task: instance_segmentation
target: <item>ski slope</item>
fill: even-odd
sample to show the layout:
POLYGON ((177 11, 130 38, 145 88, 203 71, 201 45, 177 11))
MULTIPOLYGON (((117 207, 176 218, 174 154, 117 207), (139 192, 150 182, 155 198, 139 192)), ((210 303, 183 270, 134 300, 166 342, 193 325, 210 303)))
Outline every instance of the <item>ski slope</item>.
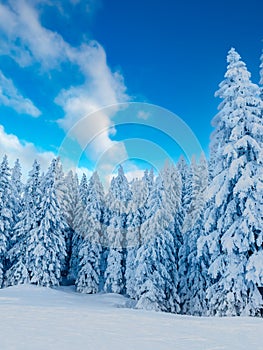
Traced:
POLYGON ((201 318, 138 310, 129 308, 129 300, 121 296, 112 294, 86 295, 75 293, 72 287, 64 287, 53 289, 24 285, 0 290, 0 350, 62 349, 95 350, 144 349, 159 350, 166 349, 215 350, 228 349, 234 350, 263 349, 262 333, 263 329, 263 319, 257 318, 201 318))

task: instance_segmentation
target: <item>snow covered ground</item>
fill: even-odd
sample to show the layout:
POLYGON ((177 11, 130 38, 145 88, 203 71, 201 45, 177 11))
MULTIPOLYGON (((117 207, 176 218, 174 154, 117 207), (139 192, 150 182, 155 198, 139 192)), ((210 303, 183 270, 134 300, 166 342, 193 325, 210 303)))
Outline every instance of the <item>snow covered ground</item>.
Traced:
POLYGON ((100 350, 137 349, 174 349, 178 350, 193 349, 211 350, 228 349, 234 350, 249 349, 257 350, 263 348, 262 332, 263 328, 263 319, 257 318, 200 318, 129 309, 127 304, 128 299, 115 294, 83 295, 75 293, 72 287, 64 287, 53 289, 31 286, 17 286, 0 290, 0 350, 38 349, 71 349, 100 350))

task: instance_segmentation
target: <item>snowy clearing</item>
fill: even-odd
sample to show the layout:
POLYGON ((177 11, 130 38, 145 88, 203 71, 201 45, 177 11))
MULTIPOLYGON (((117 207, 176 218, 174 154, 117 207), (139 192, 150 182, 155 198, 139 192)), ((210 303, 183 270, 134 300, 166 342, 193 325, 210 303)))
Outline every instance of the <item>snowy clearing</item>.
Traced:
POLYGON ((137 349, 200 349, 204 350, 231 349, 262 349, 262 341, 263 319, 257 318, 204 318, 181 316, 163 313, 129 309, 127 306, 128 300, 122 296, 113 294, 83 295, 74 292, 72 287, 63 287, 54 289, 26 285, 11 287, 0 290, 0 311, 2 316, 0 323, 1 349, 5 350, 13 349, 17 350, 24 349, 72 349, 137 349))

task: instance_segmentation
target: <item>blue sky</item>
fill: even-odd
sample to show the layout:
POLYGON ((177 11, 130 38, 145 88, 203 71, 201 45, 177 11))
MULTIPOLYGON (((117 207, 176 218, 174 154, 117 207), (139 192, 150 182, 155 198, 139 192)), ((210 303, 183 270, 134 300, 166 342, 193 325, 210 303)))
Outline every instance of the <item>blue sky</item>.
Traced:
MULTIPOLYGON (((147 107, 146 103, 157 105, 178 115, 192 130, 207 153, 211 130, 210 121, 217 111, 219 100, 214 98, 214 94, 225 72, 227 51, 233 46, 239 52, 252 74, 253 82, 259 82, 259 68, 263 34, 262 22, 263 14, 263 3, 259 0, 182 1, 160 0, 110 0, 42 0, 1 0, 0 6, 0 155, 7 152, 12 163, 16 157, 20 157, 25 168, 29 168, 35 158, 40 159, 44 168, 52 157, 60 152, 65 137, 73 139, 74 146, 64 150, 69 164, 73 153, 79 154, 86 147, 88 140, 94 139, 78 163, 79 167, 94 169, 99 159, 104 159, 103 172, 111 172, 118 162, 130 158, 141 158, 126 170, 135 173, 144 163, 161 164, 162 158, 166 153, 175 160, 183 150, 165 136, 152 128, 147 128, 149 115, 153 113, 152 106, 147 107), (124 106, 117 108, 116 104, 129 101, 142 103, 135 112, 146 122, 144 132, 134 119, 134 127, 123 125, 128 117, 124 106), (81 118, 109 105, 116 105, 98 113, 79 128, 76 125, 81 118), (119 123, 115 114, 119 113, 119 123), (140 151, 145 149, 145 155, 140 151)), ((171 120, 170 128, 177 128, 178 124, 168 117, 169 112, 159 109, 159 125, 162 132, 162 119, 171 120)))

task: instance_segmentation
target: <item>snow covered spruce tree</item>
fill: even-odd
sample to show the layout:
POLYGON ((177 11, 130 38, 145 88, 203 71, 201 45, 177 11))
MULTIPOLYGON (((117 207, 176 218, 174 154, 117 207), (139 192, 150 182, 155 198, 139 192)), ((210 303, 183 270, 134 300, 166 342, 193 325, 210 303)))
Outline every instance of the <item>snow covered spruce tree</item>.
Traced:
POLYGON ((30 282, 36 284, 44 286, 50 286, 59 285, 61 278, 61 271, 66 254, 66 249, 64 235, 63 233, 66 227, 65 221, 62 215, 60 206, 57 197, 57 186, 56 179, 58 168, 58 160, 54 158, 46 174, 42 179, 41 188, 41 195, 39 203, 39 208, 37 214, 37 226, 32 230, 28 248, 30 260, 29 262, 30 282))
POLYGON ((12 226, 12 230, 15 225, 18 219, 18 214, 20 213, 21 209, 22 196, 23 186, 21 179, 22 175, 21 170, 21 166, 19 160, 17 159, 12 170, 11 171, 11 189, 10 204, 12 212, 13 221, 12 226))
POLYGON ((188 164, 183 156, 181 156, 176 164, 176 168, 179 173, 181 177, 182 184, 181 199, 181 210, 180 208, 182 223, 182 243, 179 249, 178 256, 178 265, 179 281, 178 292, 180 296, 181 308, 181 312, 185 314, 183 307, 182 307, 185 302, 185 297, 189 294, 189 290, 187 280, 187 266, 188 246, 186 241, 188 237, 184 234, 185 230, 184 228, 186 220, 186 216, 189 209, 191 197, 192 189, 192 173, 190 168, 188 164))
POLYGON ((209 190, 209 204, 205 214, 205 237, 201 239, 203 246, 208 248, 210 261, 209 272, 212 284, 207 290, 209 315, 257 315, 262 305, 262 298, 256 286, 263 286, 263 272, 262 265, 263 257, 262 244, 263 240, 262 197, 263 189, 262 182, 263 176, 262 171, 263 167, 262 142, 263 129, 262 124, 262 104, 259 87, 250 81, 250 74, 236 51, 232 48, 227 56, 228 67, 225 77, 216 95, 224 100, 219 107, 219 112, 213 120, 214 131, 211 143, 212 158, 214 162, 213 178, 209 190))
MULTIPOLYGON (((176 248, 175 246, 176 252, 177 257, 178 255, 178 251, 180 247, 182 240, 182 231, 181 233, 184 217, 184 211, 182 207, 182 180, 180 174, 177 169, 173 164, 168 161, 166 161, 164 166, 161 172, 162 177, 166 194, 169 198, 171 203, 171 207, 170 209, 174 219, 174 226, 173 233, 175 240, 176 248)), ((177 262, 178 264, 178 259, 177 262)))
POLYGON ((69 203, 68 202, 68 189, 65 176, 60 158, 58 156, 57 160, 55 177, 56 189, 56 196, 60 210, 61 215, 63 218, 66 225, 64 231, 63 229, 63 234, 66 245, 66 255, 64 260, 63 258, 63 264, 61 268, 62 283, 68 283, 67 278, 69 267, 69 259, 71 251, 71 240, 72 242, 71 229, 67 222, 67 211, 69 203))
POLYGON ((146 221, 142 224, 141 231, 141 238, 142 244, 139 249, 136 256, 135 287, 137 303, 136 307, 146 309, 176 312, 180 312, 180 302, 177 291, 178 280, 177 263, 177 252, 178 242, 175 241, 178 232, 175 233, 175 215, 176 208, 172 207, 177 203, 180 203, 181 195, 180 191, 175 190, 176 184, 170 184, 168 180, 176 177, 180 185, 180 177, 173 166, 168 172, 167 166, 162 173, 157 178, 148 200, 148 208, 146 212, 146 221), (175 188, 171 192, 171 186, 175 188), (168 184, 167 188, 164 186, 168 184))
POLYGON ((80 197, 85 207, 86 207, 87 203, 88 191, 88 182, 87 177, 85 173, 83 173, 80 183, 80 197))
POLYGON ((74 174, 73 171, 69 171, 65 178, 65 188, 66 186, 65 196, 63 202, 62 212, 67 224, 65 231, 66 249, 67 254, 65 264, 66 262, 67 271, 68 275, 67 276, 68 283, 74 283, 76 278, 76 273, 73 273, 74 277, 71 276, 72 268, 74 259, 73 255, 74 257, 75 252, 72 252, 73 244, 73 237, 75 237, 74 224, 74 219, 76 216, 78 206, 79 196, 79 185, 78 178, 77 174, 74 174))
POLYGON ((9 249, 10 233, 13 222, 12 211, 10 205, 11 192, 10 179, 10 171, 7 156, 4 156, 2 162, 0 166, 0 287, 2 286, 6 261, 6 256, 8 247, 9 249))
POLYGON ((189 166, 184 157, 182 156, 181 156, 178 161, 176 165, 176 168, 180 175, 182 184, 182 189, 181 193, 182 193, 181 197, 182 209, 182 214, 185 215, 186 209, 187 206, 188 208, 189 200, 189 187, 191 184, 191 182, 189 178, 190 174, 189 166))
POLYGON ((82 183, 82 186, 78 184, 77 178, 74 178, 72 183, 74 191, 71 196, 74 196, 74 200, 75 206, 71 208, 73 216, 72 217, 73 221, 72 222, 72 229, 73 227, 72 238, 71 254, 70 258, 69 265, 68 279, 70 283, 75 283, 79 272, 80 264, 80 258, 79 254, 81 245, 82 245, 83 239, 86 233, 86 223, 88 219, 87 216, 86 205, 85 205, 87 198, 87 191, 88 187, 86 186, 86 175, 83 174, 82 179, 85 179, 82 183), (85 189, 85 195, 81 192, 85 189))
POLYGON ((104 275, 105 282, 104 285, 104 290, 107 292, 119 293, 120 294, 125 292, 125 279, 126 241, 125 232, 126 228, 127 210, 128 204, 131 199, 131 193, 127 179, 124 174, 123 168, 120 166, 118 170, 118 176, 112 179, 109 191, 106 197, 106 204, 109 216, 109 220, 107 224, 106 232, 106 236, 108 240, 108 248, 109 246, 106 262, 106 269, 104 275))
POLYGON ((101 260, 102 248, 101 244, 102 228, 102 222, 104 206, 104 191, 97 172, 94 172, 89 181, 86 200, 87 204, 85 209, 86 211, 85 234, 79 252, 79 267, 78 276, 76 282, 76 290, 83 293, 95 293, 99 292, 101 272, 101 260))
POLYGON ((73 228, 74 224, 73 224, 75 216, 76 209, 79 197, 79 182, 77 174, 73 173, 71 169, 67 174, 65 178, 66 194, 65 200, 64 203, 64 208, 63 210, 67 224, 70 228, 73 228))
POLYGON ((127 248, 127 253, 125 274, 126 286, 126 294, 132 298, 135 298, 136 294, 134 288, 135 284, 136 256, 138 249, 141 243, 141 226, 145 219, 146 204, 148 200, 153 184, 153 170, 150 171, 146 170, 142 179, 135 179, 131 184, 131 189, 132 197, 128 209, 126 238, 127 248))
POLYGON ((189 178, 191 182, 190 188, 191 188, 190 198, 183 226, 183 243, 180 249, 179 273, 180 287, 179 292, 181 303, 181 311, 183 314, 198 315, 205 315, 207 309, 206 302, 207 272, 207 267, 205 264, 205 260, 198 255, 197 242, 203 230, 203 218, 206 202, 206 193, 208 182, 208 166, 204 155, 202 153, 199 164, 197 164, 195 158, 192 159, 189 178))
POLYGON ((176 165, 177 168, 181 175, 182 181, 182 195, 181 199, 182 205, 182 215, 183 219, 182 230, 182 243, 179 249, 178 256, 179 261, 178 266, 179 280, 178 291, 180 298, 181 309, 181 313, 185 314, 186 312, 185 304, 188 299, 190 292, 188 283, 187 279, 188 265, 188 256, 189 252, 188 239, 188 234, 186 234, 190 225, 188 225, 192 194, 193 176, 193 164, 195 160, 193 158, 189 168, 184 158, 182 156, 176 165))
POLYGON ((41 194, 40 187, 40 165, 36 160, 33 164, 32 170, 29 173, 29 177, 25 187, 20 213, 19 213, 16 224, 13 231, 12 242, 12 246, 8 253, 9 268, 6 273, 5 280, 5 286, 28 283, 30 283, 30 262, 35 259, 34 252, 31 246, 32 244, 32 238, 37 227, 38 223, 38 213, 41 194))

